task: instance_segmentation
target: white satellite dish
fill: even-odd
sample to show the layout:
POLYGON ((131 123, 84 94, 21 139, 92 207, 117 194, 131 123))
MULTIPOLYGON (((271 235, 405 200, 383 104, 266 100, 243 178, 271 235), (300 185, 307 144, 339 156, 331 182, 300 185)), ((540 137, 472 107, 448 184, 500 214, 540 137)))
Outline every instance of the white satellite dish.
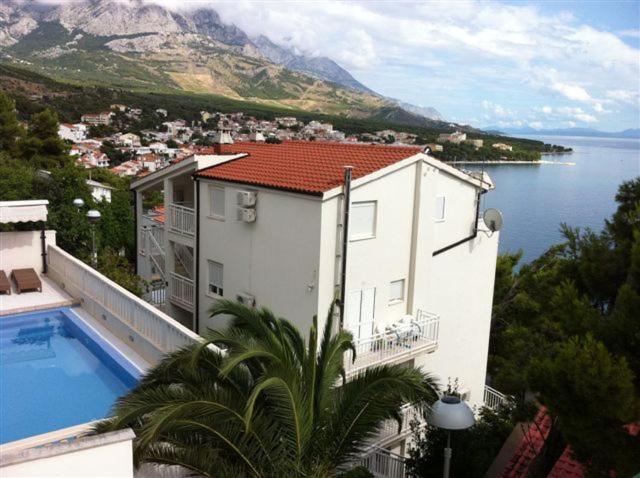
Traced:
POLYGON ((502 213, 498 210, 493 208, 489 208, 484 212, 483 216, 483 220, 486 226, 493 232, 499 231, 503 225, 503 220, 502 213))

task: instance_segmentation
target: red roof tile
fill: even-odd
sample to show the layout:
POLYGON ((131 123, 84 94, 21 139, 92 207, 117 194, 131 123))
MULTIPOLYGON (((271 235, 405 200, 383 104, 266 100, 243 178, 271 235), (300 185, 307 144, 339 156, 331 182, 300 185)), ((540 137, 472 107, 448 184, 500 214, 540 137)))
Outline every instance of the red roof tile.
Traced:
MULTIPOLYGON (((247 156, 198 171, 197 176, 207 178, 257 185, 309 194, 319 195, 342 184, 345 166, 349 165, 353 166, 353 178, 357 179, 398 162, 422 151, 421 147, 402 147, 375 145, 300 141, 286 141, 280 144, 257 143, 243 142, 225 145, 215 148, 217 154, 232 154, 247 153, 247 156)), ((203 150, 199 154, 207 154, 203 150)))

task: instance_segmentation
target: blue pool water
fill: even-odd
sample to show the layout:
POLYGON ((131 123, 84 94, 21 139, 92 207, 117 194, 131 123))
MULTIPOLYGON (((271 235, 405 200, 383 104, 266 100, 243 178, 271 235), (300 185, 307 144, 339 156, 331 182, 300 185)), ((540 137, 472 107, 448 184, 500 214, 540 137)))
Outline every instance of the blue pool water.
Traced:
POLYGON ((0 443, 5 443, 102 418, 107 415, 116 398, 124 394, 136 384, 141 372, 71 309, 63 308, 40 312, 0 317, 0 443))

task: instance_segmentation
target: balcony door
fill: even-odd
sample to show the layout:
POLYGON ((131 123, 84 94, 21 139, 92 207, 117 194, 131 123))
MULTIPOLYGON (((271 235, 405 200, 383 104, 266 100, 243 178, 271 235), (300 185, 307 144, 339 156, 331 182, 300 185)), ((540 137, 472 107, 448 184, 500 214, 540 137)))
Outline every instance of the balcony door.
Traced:
POLYGON ((346 314, 346 327, 353 335, 355 340, 359 340, 368 338, 372 336, 374 331, 374 317, 376 288, 368 288, 366 289, 352 291, 347 295, 346 314))

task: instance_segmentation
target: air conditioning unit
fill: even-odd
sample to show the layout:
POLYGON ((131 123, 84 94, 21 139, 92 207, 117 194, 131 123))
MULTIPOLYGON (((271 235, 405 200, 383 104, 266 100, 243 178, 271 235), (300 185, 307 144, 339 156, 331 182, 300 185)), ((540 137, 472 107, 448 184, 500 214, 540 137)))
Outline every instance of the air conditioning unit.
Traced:
POLYGON ((256 205, 257 199, 257 192, 251 191, 237 191, 237 205, 244 207, 252 207, 256 205))
POLYGON ((256 303, 256 300, 254 296, 250 294, 246 293, 241 293, 236 296, 237 301, 244 305, 251 307, 255 307, 256 303))
POLYGON ((255 222, 257 217, 255 208, 251 208, 239 207, 237 211, 237 220, 240 221, 250 223, 255 222))

